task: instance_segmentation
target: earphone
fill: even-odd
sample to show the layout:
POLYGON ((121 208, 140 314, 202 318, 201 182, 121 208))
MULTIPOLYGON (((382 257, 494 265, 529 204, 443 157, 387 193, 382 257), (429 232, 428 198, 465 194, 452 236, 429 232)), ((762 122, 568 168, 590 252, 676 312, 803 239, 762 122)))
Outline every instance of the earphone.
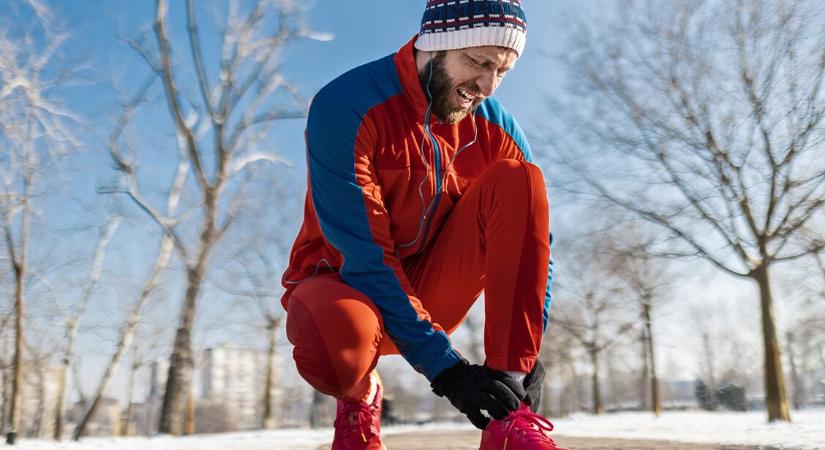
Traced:
MULTIPOLYGON (((426 219, 440 193, 435 192, 429 204, 425 206, 423 191, 423 186, 429 179, 430 166, 424 153, 424 145, 425 139, 422 139, 419 148, 419 152, 426 168, 426 172, 418 188, 419 197, 422 208, 422 212, 416 237, 411 242, 396 245, 403 249, 414 245, 421 239, 426 219)), ((433 98, 430 88, 433 75, 433 53, 428 51, 429 55, 428 67, 429 65, 429 74, 426 86, 426 91, 429 101, 424 120, 425 131, 424 135, 431 143, 435 147, 434 140, 429 127, 433 103, 433 98)), ((443 170, 442 179, 442 185, 446 179, 449 168, 455 160, 457 156, 476 142, 478 135, 478 131, 474 111, 470 115, 474 131, 474 137, 470 142, 460 147, 453 156, 443 170)))

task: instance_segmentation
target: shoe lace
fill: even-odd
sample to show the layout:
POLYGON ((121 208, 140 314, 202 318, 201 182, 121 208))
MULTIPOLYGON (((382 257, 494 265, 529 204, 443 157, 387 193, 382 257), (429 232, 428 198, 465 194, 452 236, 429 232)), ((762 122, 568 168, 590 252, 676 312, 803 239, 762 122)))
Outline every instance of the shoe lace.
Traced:
POLYGON ((555 442, 550 438, 549 434, 554 428, 553 424, 546 418, 525 408, 511 412, 507 419, 510 423, 508 429, 508 436, 512 433, 520 436, 529 442, 540 443, 552 443, 555 447, 555 442))
POLYGON ((378 434, 374 419, 376 412, 376 408, 372 405, 362 402, 344 402, 344 408, 341 414, 339 414, 334 423, 335 428, 341 432, 346 436, 354 436, 361 439, 364 443, 368 442, 368 439, 378 434))

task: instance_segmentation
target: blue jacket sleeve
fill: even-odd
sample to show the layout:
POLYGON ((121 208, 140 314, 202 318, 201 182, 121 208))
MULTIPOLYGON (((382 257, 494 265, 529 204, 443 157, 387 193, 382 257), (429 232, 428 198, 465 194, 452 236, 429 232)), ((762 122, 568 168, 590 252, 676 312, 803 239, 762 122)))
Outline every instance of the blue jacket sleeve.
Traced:
POLYGON ((342 254, 344 260, 339 274, 346 283, 368 296, 378 308, 383 318, 385 329, 405 359, 417 370, 431 380, 444 369, 457 363, 460 357, 453 349, 446 333, 433 325, 427 312, 423 309, 403 271, 390 234, 390 219, 382 202, 381 187, 374 173, 372 162, 374 134, 365 116, 370 107, 353 105, 350 99, 336 98, 337 93, 322 90, 316 97, 310 109, 307 130, 307 145, 310 187, 312 198, 322 231, 327 242, 342 254))

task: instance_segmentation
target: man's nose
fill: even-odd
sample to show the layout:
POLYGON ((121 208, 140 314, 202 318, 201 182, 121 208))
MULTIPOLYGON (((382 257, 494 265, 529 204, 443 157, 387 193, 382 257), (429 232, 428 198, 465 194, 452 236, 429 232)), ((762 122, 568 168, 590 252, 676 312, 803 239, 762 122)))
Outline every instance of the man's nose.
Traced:
POLYGON ((495 73, 486 73, 478 77, 476 81, 477 86, 480 92, 486 97, 490 97, 493 93, 497 87, 498 83, 498 78, 495 73))

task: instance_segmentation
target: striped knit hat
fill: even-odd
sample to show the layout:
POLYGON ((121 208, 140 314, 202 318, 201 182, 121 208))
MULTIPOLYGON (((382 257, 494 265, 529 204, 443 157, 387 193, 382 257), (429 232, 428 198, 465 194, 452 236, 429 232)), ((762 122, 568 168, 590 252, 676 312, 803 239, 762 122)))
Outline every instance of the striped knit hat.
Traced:
POLYGON ((520 0, 428 0, 422 20, 421 30, 414 46, 420 51, 438 51, 490 45, 511 48, 521 55, 526 41, 526 18, 520 0))

